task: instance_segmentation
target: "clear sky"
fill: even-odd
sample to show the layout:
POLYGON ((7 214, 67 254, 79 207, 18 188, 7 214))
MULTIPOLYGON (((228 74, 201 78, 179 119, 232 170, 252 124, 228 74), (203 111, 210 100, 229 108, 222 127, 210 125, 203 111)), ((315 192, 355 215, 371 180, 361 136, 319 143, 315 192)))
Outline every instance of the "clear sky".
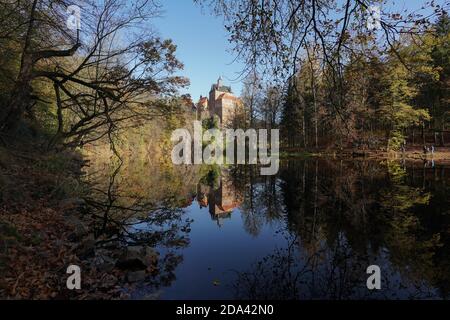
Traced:
MULTIPOLYGON (((232 46, 228 42, 228 35, 224 27, 222 18, 213 16, 208 8, 203 9, 191 0, 162 0, 163 10, 162 17, 155 21, 155 27, 162 37, 173 39, 177 47, 177 57, 184 63, 185 68, 180 74, 187 77, 191 80, 191 86, 181 93, 190 93, 195 101, 202 95, 208 95, 211 84, 216 82, 219 76, 222 76, 226 85, 231 85, 234 92, 237 96, 241 93, 242 85, 240 80, 236 81, 243 66, 239 63, 234 61, 234 55, 231 51, 232 46)), ((382 9, 388 12, 394 10, 402 13, 406 10, 420 11, 421 7, 428 8, 427 0, 389 0, 382 9)), ((448 0, 437 0, 436 3, 448 5, 448 0)))
POLYGON ((185 69, 181 74, 188 77, 191 82, 191 87, 184 91, 190 93, 196 102, 200 95, 208 95, 212 83, 216 82, 219 76, 222 76, 223 80, 226 85, 231 85, 233 92, 238 95, 241 93, 242 84, 238 81, 234 81, 238 76, 243 67, 242 65, 234 61, 234 55, 231 51, 231 46, 228 42, 228 35, 224 27, 222 18, 211 15, 208 8, 203 9, 191 0, 165 0, 160 2, 163 6, 164 11, 161 18, 155 20, 155 27, 162 37, 167 38, 171 38, 177 46, 177 57, 185 64, 185 69))

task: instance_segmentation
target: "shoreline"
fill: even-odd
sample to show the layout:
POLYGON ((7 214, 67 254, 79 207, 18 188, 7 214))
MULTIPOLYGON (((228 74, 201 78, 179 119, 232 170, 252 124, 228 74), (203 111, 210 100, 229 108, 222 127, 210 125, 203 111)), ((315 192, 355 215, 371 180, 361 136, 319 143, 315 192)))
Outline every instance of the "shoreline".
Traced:
POLYGON ((424 162, 431 161, 441 164, 450 164, 450 147, 444 148, 437 148, 434 154, 425 154, 419 151, 419 148, 413 148, 409 149, 404 152, 396 151, 370 150, 363 150, 361 151, 352 149, 336 150, 331 149, 313 150, 280 151, 280 159, 297 158, 324 158, 356 160, 397 160, 420 161, 424 162))
MULTIPOLYGON (((139 279, 141 273, 126 269, 116 268, 117 262, 122 260, 127 256, 136 253, 120 246, 107 252, 92 235, 92 220, 90 214, 85 212, 86 203, 83 199, 86 194, 90 192, 89 186, 79 182, 83 174, 85 159, 78 153, 40 154, 36 152, 14 152, 1 148, 2 154, 0 161, 0 178, 9 179, 9 183, 3 187, 4 204, 0 207, 0 242, 8 249, 0 253, 0 267, 3 271, 4 278, 0 282, 0 298, 8 299, 87 299, 130 298, 123 288, 133 285, 133 277, 139 279), (71 291, 66 288, 66 268, 71 263, 79 264, 83 270, 83 287, 81 291, 71 291)), ((404 153, 371 151, 357 154, 352 150, 344 150, 340 152, 325 150, 318 152, 280 152, 280 159, 323 158, 351 161, 381 160, 403 160, 421 162, 434 160, 436 165, 450 165, 450 149, 438 151, 427 157, 416 150, 409 150, 404 153)), ((134 246, 133 250, 145 251, 151 272, 157 272, 158 262, 157 254, 152 247, 134 246)))

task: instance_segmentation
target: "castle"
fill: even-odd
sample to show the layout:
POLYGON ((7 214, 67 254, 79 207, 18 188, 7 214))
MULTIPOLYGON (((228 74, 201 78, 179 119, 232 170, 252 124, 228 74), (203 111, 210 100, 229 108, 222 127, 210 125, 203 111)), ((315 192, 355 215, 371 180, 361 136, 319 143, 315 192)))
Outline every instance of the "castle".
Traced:
POLYGON ((213 84, 209 93, 209 98, 201 96, 196 106, 197 110, 197 119, 201 120, 209 118, 217 117, 221 126, 229 126, 242 106, 241 100, 232 93, 231 87, 223 85, 222 79, 220 76, 217 83, 213 84))
POLYGON ((237 208, 240 207, 244 200, 244 196, 241 190, 234 185, 234 181, 229 170, 222 169, 220 173, 219 184, 218 188, 199 183, 197 187, 197 201, 201 208, 209 208, 209 212, 213 220, 216 221, 219 226, 223 226, 223 220, 231 217, 232 212, 237 208))

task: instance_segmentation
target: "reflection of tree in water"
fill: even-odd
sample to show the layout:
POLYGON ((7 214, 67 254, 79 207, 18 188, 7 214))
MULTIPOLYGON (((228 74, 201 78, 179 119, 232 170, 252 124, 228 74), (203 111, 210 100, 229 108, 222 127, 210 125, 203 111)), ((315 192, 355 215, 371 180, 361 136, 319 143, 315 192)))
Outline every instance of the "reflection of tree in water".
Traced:
POLYGON ((256 166, 238 166, 225 169, 209 168, 204 172, 193 167, 163 168, 129 165, 110 175, 101 170, 101 175, 92 180, 98 183, 89 200, 94 209, 97 242, 102 246, 137 244, 169 248, 167 258, 161 257, 162 276, 155 278, 154 287, 174 281, 173 270, 182 258, 171 249, 188 246, 189 221, 183 219, 183 209, 191 205, 196 198, 198 206, 206 207, 214 220, 239 208, 245 230, 251 235, 258 236, 264 225, 270 224, 272 229, 279 228, 286 234, 288 246, 280 248, 250 268, 239 274, 235 293, 238 298, 320 298, 341 299, 350 298, 447 297, 450 286, 449 275, 449 215, 450 209, 448 169, 437 167, 400 166, 395 162, 386 163, 312 160, 282 162, 280 173, 277 177, 261 177, 256 166), (366 267, 371 264, 381 265, 383 279, 381 292, 369 292, 366 287, 366 267))
POLYGON ((200 208, 208 207, 211 217, 221 226, 226 219, 230 218, 235 209, 239 208, 242 217, 245 230, 250 234, 256 236, 260 233, 260 229, 267 223, 277 223, 281 220, 283 213, 283 209, 282 198, 278 197, 280 189, 279 180, 276 176, 264 177, 258 175, 259 169, 255 166, 234 166, 227 168, 212 167, 203 175, 197 187, 197 194, 196 199, 199 204, 200 208))
POLYGON ((350 263, 353 256, 344 246, 337 246, 334 250, 326 247, 318 248, 313 252, 299 252, 297 247, 300 241, 298 237, 286 236, 289 244, 287 248, 278 249, 255 264, 250 271, 240 273, 236 282, 235 289, 236 297, 242 299, 309 299, 320 298, 339 299, 350 296, 358 284, 357 276, 360 272, 350 263))
MULTIPOLYGON (((89 213, 92 218, 92 228, 96 242, 96 250, 107 250, 109 256, 119 258, 127 248, 151 248, 164 249, 165 254, 159 256, 156 270, 152 270, 150 277, 145 278, 147 286, 152 285, 152 287, 167 286, 175 279, 174 271, 177 265, 182 261, 182 256, 174 250, 188 246, 189 241, 188 237, 190 220, 183 219, 182 205, 186 198, 181 200, 177 189, 178 183, 173 186, 168 186, 166 190, 173 190, 173 194, 169 191, 160 198, 150 197, 145 187, 139 188, 138 186, 146 176, 128 172, 129 168, 125 168, 121 164, 111 168, 107 165, 96 172, 91 172, 89 178, 92 184, 92 193, 86 200, 90 208, 89 213)), ((168 178, 165 183, 172 183, 166 171, 164 175, 168 178)))
POLYGON ((283 164, 281 172, 281 190, 275 194, 277 199, 283 199, 285 213, 288 218, 289 246, 275 251, 245 272, 239 274, 236 284, 236 295, 240 298, 272 298, 276 299, 315 298, 343 299, 350 298, 447 297, 448 287, 448 247, 449 207, 448 190, 441 170, 440 179, 424 174, 420 178, 415 171, 415 178, 394 163, 384 165, 368 162, 289 161, 283 164), (382 267, 383 290, 379 292, 369 292, 366 287, 366 267, 376 263, 382 267), (433 181, 434 189, 424 188, 424 180, 433 181))
POLYGON ((400 271, 411 279, 415 280, 424 278, 439 289, 441 297, 448 297, 450 288, 449 276, 448 272, 450 265, 449 253, 450 247, 449 229, 450 221, 450 206, 448 179, 444 174, 449 170, 443 167, 423 168, 412 166, 407 169, 402 167, 396 162, 387 163, 391 183, 391 192, 381 192, 381 204, 388 215, 390 227, 386 236, 386 240, 392 255, 391 260, 394 264, 399 266, 400 271))
POLYGON ((244 227, 249 234, 256 236, 260 233, 261 228, 266 224, 277 222, 282 218, 283 208, 282 200, 278 195, 280 189, 278 176, 259 176, 259 169, 255 166, 237 166, 232 168, 230 175, 232 178, 234 187, 244 195, 242 204, 240 206, 244 227))
POLYGON ((271 254, 254 264, 249 270, 239 273, 233 288, 236 299, 279 300, 304 299, 328 299, 332 300, 347 299, 362 299, 429 298, 433 297, 435 293, 422 284, 413 284, 406 286, 400 280, 397 273, 386 262, 382 256, 376 257, 361 256, 351 248, 342 234, 338 241, 332 246, 324 244, 316 244, 314 251, 298 249, 311 244, 301 244, 301 240, 295 237, 289 236, 289 244, 287 248, 277 249, 271 254), (382 291, 371 291, 367 289, 366 284, 367 277, 366 268, 374 262, 382 267, 382 291))

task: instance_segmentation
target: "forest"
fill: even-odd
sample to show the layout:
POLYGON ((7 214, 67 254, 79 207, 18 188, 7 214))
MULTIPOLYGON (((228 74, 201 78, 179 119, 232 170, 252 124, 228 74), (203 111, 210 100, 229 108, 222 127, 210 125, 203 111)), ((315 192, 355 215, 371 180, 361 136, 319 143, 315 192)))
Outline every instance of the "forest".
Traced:
POLYGON ((320 1, 300 2, 298 7, 292 6, 290 1, 274 1, 279 5, 273 6, 271 1, 259 3, 247 2, 235 8, 226 0, 215 6, 215 11, 224 16, 237 52, 247 63, 246 77, 242 98, 247 106, 249 122, 265 127, 281 128, 282 144, 287 150, 349 149, 388 151, 404 151, 408 145, 421 151, 424 145, 444 147, 449 140, 449 67, 450 21, 445 6, 440 6, 433 1, 425 3, 430 6, 430 14, 395 12, 384 15, 380 19, 378 28, 368 29, 364 17, 370 16, 368 1, 344 1, 341 8, 337 3, 329 4, 320 1), (340 18, 328 19, 330 13, 340 14, 340 18))
MULTIPOLYGON (((161 36, 155 20, 162 15, 162 5, 155 0, 83 0, 81 12, 76 0, 0 0, 0 298, 130 298, 118 288, 121 281, 142 276, 142 272, 109 261, 120 259, 115 254, 105 253, 113 244, 128 252, 127 246, 145 246, 150 253, 159 242, 179 249, 188 246, 189 221, 182 218, 182 211, 190 205, 201 184, 210 186, 222 171, 216 167, 174 168, 170 161, 171 133, 195 120, 195 103, 189 93, 190 80, 184 74, 184 65, 177 55, 177 43, 161 36), (62 271, 70 260, 85 267, 87 289, 75 294, 66 290, 62 271), (149 231, 136 235, 127 229, 133 224, 149 224, 149 231)), ((423 1, 422 10, 386 9, 389 0, 241 0, 193 0, 191 5, 222 20, 233 50, 230 55, 244 66, 239 78, 243 85, 239 98, 245 111, 232 125, 244 128, 280 129, 281 154, 287 157, 312 156, 348 159, 369 155, 387 163, 389 181, 383 182, 399 196, 389 200, 389 191, 376 197, 383 210, 397 209, 409 219, 413 205, 425 205, 429 199, 403 207, 406 197, 416 197, 415 188, 406 188, 403 180, 396 184, 395 165, 390 160, 401 157, 423 161, 425 167, 430 159, 447 163, 450 152, 450 3, 446 1, 423 1)), ((283 205, 271 202, 283 197, 289 210, 289 230, 302 230, 309 221, 296 221, 296 213, 305 209, 296 203, 312 196, 303 188, 301 200, 295 199, 295 186, 301 181, 299 167, 289 170, 282 164, 282 181, 271 181, 261 197, 270 203, 269 214, 281 215, 283 205), (289 184, 291 172, 299 178, 289 184), (284 190, 275 192, 281 182, 284 190)), ((174 269, 182 260, 177 254, 157 263, 153 252, 144 273, 152 277, 152 284, 171 283, 174 269)), ((388 216, 383 218, 389 226, 382 243, 395 250, 399 245, 392 234, 401 223, 391 225, 388 216)), ((257 236, 257 222, 244 219, 248 233, 257 236)), ((383 173, 363 174, 364 180, 382 179, 384 170, 374 166, 383 173)), ((333 193, 324 211, 334 212, 333 193)), ((251 178, 251 188, 256 184, 252 169, 242 175, 251 178)), ((324 228, 330 229, 334 222, 322 216, 324 228)), ((434 269, 430 279, 447 279, 434 269)), ((239 288, 237 295, 252 296, 252 292, 239 288)), ((324 183, 331 191, 337 181, 324 183)), ((433 234, 426 234, 427 241, 434 244, 433 234)), ((409 248, 407 258, 411 260, 415 250, 409 248)), ((338 166, 324 161, 324 168, 338 166)), ((361 195, 355 190, 351 196, 356 199, 361 195)), ((405 231, 408 242, 415 243, 405 231)), ((255 211, 244 207, 241 211, 255 211)))
MULTIPOLYGON (((86 229, 73 212, 81 213, 87 205, 86 195, 92 194, 105 195, 92 184, 87 184, 83 176, 90 160, 104 159, 118 165, 130 150, 161 155, 165 147, 160 137, 170 136, 171 118, 178 127, 175 115, 180 114, 178 89, 188 85, 189 79, 175 74, 184 67, 176 57, 176 45, 170 40, 159 37, 151 22, 160 12, 160 4, 146 0, 128 1, 120 0, 96 1, 46 0, 18 1, 1 0, 0 5, 0 164, 0 241, 1 297, 54 298, 65 286, 65 280, 52 271, 65 261, 72 260, 83 261, 86 246, 95 242, 94 238, 78 236, 86 229), (121 134, 139 136, 139 132, 146 132, 147 140, 135 139, 133 144, 120 143, 121 134), (148 135, 148 127, 159 134, 148 135)), ((88 267, 92 281, 102 281, 95 268, 88 267)), ((106 206, 90 203, 103 214, 106 206)))
MULTIPOLYGON (((367 26, 371 7, 364 1, 325 2, 315 1, 299 1, 298 6, 293 6, 290 1, 263 2, 244 1, 237 7, 226 1, 194 1, 223 17, 237 56, 246 64, 242 74, 244 86, 241 96, 245 109, 244 127, 281 128, 282 144, 286 150, 331 149, 339 150, 350 148, 399 151, 406 144, 444 146, 449 138, 449 54, 450 20, 445 7, 430 0, 428 10, 423 13, 393 12, 383 13, 375 26, 367 26)), ((86 3, 83 9, 83 27, 68 30, 66 20, 71 1, 6 1, 2 2, 1 68, 0 87, 2 144, 8 144, 11 139, 37 140, 48 149, 71 149, 100 141, 109 141, 112 147, 128 129, 140 127, 160 117, 164 122, 190 120, 190 116, 180 116, 187 97, 177 92, 189 84, 189 79, 178 75, 184 64, 176 58, 176 45, 169 39, 161 39, 150 22, 159 14, 159 5, 151 1, 136 1, 124 9, 118 1, 107 1, 103 7, 94 1, 86 3)))

